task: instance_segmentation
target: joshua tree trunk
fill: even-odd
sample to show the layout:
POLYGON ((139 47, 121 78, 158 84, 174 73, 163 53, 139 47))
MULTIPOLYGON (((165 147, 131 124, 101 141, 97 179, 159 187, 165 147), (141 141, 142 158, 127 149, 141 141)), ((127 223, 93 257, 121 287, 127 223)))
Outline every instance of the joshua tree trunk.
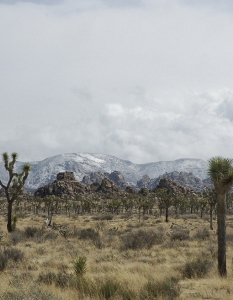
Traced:
POLYGON ((8 207, 7 205, 8 212, 8 216, 7 220, 8 218, 7 224, 7 228, 8 232, 12 232, 13 231, 12 224, 12 202, 10 202, 12 201, 8 202, 8 207))
POLYGON ((168 208, 167 205, 165 210, 166 220, 164 221, 168 222, 168 208))
POLYGON ((217 215, 218 235, 218 268, 219 274, 223 277, 227 276, 226 261, 226 202, 225 195, 218 195, 217 211, 217 215))
POLYGON ((213 230, 213 209, 211 205, 210 208, 210 229, 213 230))

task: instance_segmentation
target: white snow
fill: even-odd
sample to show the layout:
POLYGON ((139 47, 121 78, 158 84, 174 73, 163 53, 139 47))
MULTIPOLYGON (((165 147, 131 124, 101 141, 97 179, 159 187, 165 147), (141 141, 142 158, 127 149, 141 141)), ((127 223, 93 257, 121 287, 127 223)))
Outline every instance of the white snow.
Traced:
POLYGON ((102 164, 100 163, 105 163, 105 160, 104 160, 97 158, 90 154, 86 153, 82 153, 79 155, 90 160, 97 163, 102 164))

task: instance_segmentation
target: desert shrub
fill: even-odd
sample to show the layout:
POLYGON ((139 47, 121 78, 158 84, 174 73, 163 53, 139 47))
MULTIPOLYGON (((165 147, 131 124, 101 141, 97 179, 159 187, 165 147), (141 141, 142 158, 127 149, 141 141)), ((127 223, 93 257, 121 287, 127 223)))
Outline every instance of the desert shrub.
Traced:
POLYGON ((6 268, 8 261, 8 257, 4 254, 5 253, 1 251, 0 254, 0 272, 4 270, 6 268))
POLYGON ((125 287, 125 288, 121 286, 121 287, 118 291, 119 295, 121 296, 122 300, 132 300, 136 299, 136 294, 130 289, 125 287))
POLYGON ((96 284, 91 280, 87 278, 81 277, 76 277, 74 281, 73 279, 73 283, 72 286, 76 288, 82 296, 83 295, 91 297, 96 296, 98 293, 98 289, 96 284))
POLYGON ((30 282, 34 279, 33 278, 31 274, 27 272, 24 272, 20 274, 21 275, 15 274, 13 275, 9 283, 10 285, 20 289, 26 284, 24 283, 30 282))
POLYGON ((104 215, 94 216, 91 218, 94 220, 103 220, 101 221, 106 220, 108 221, 113 219, 113 215, 107 215, 109 214, 106 215, 102 214, 104 215))
POLYGON ((58 288, 59 287, 63 288, 68 287, 70 286, 70 282, 72 278, 72 275, 69 274, 65 272, 59 272, 56 277, 55 280, 55 284, 58 288))
POLYGON ((99 289, 99 293, 100 297, 107 300, 115 296, 119 290, 120 288, 120 284, 116 281, 112 279, 108 279, 105 281, 100 283, 99 289))
POLYGON ((145 248, 150 249, 153 245, 157 244, 161 244, 163 242, 164 234, 164 230, 162 229, 158 230, 160 231, 151 230, 147 230, 139 229, 139 230, 128 233, 121 236, 120 235, 121 243, 121 249, 124 250, 131 249, 136 250, 145 248))
POLYGON ((178 283, 178 280, 173 277, 169 278, 167 278, 163 280, 154 282, 155 281, 148 281, 142 288, 140 294, 140 299, 144 300, 145 299, 153 299, 157 298, 169 300, 173 300, 177 298, 180 294, 180 287, 178 283))
POLYGON ((40 243, 44 243, 45 241, 45 230, 42 228, 38 228, 37 232, 35 234, 34 238, 33 238, 35 242, 40 243))
POLYGON ((212 259, 213 257, 214 259, 217 258, 218 254, 218 251, 217 246, 218 245, 214 244, 211 243, 207 245, 206 248, 206 249, 209 253, 212 259))
POLYGON ((38 282, 43 283, 49 285, 51 285, 54 281, 55 283, 56 278, 56 274, 54 272, 50 272, 45 274, 44 273, 40 273, 38 277, 38 282))
POLYGON ((97 239, 93 241, 94 246, 99 249, 102 249, 104 246, 104 242, 103 241, 100 237, 98 238, 97 239))
POLYGON ((9 237, 13 245, 15 245, 20 242, 24 242, 25 238, 24 234, 23 232, 19 230, 16 230, 10 234, 10 237, 9 237))
POLYGON ((61 298, 56 296, 49 292, 45 292, 43 291, 38 287, 34 285, 30 290, 18 289, 14 289, 16 290, 6 292, 1 295, 0 296, 2 300, 22 300, 29 299, 52 300, 61 300, 61 298))
POLYGON ((46 252, 44 247, 39 247, 36 249, 36 253, 39 255, 44 255, 45 253, 46 252))
POLYGON ((58 233, 53 231, 51 231, 47 232, 44 236, 44 239, 47 240, 52 240, 56 239, 59 235, 58 233))
POLYGON ((74 259, 73 265, 74 263, 74 271, 76 275, 77 276, 81 276, 85 275, 85 274, 87 270, 87 266, 86 261, 87 263, 87 258, 85 257, 78 257, 75 261, 74 259))
POLYGON ((188 248, 190 246, 188 242, 184 241, 177 240, 173 240, 169 239, 170 240, 166 240, 163 244, 162 247, 165 248, 177 249, 178 250, 181 248, 179 247, 183 247, 188 248))
POLYGON ((201 278, 205 276, 209 271, 213 265, 213 263, 210 259, 203 257, 198 257, 190 261, 187 261, 184 266, 182 272, 183 277, 186 278, 201 278))
POLYGON ((206 227, 198 230, 197 231, 195 235, 195 238, 202 240, 208 239, 210 237, 210 233, 208 229, 206 227))
POLYGON ((233 234, 231 233, 227 233, 226 236, 227 242, 229 243, 233 243, 233 234))
POLYGON ((190 231, 188 229, 184 228, 180 228, 178 227, 173 229, 171 235, 170 233, 170 238, 172 241, 179 240, 179 241, 188 240, 190 238, 189 235, 190 231))
POLYGON ((35 235, 40 229, 36 227, 31 226, 27 226, 29 227, 26 227, 24 232, 26 237, 27 238, 33 238, 35 235))
POLYGON ((15 262, 22 261, 24 257, 24 253, 19 249, 15 248, 5 248, 3 251, 4 255, 9 259, 7 260, 11 260, 15 262))
POLYGON ((100 237, 99 232, 96 231, 92 228, 88 228, 84 229, 81 229, 79 234, 79 238, 82 239, 86 240, 87 239, 94 240, 92 241, 99 239, 100 237))
POLYGON ((185 214, 185 217, 183 214, 183 219, 186 220, 193 219, 197 219, 198 217, 198 215, 194 214, 185 214))
POLYGON ((44 236, 45 230, 41 228, 38 228, 33 226, 30 226, 26 227, 24 232, 25 236, 28 240, 28 238, 33 238, 37 243, 41 243, 44 242, 45 238, 44 236))

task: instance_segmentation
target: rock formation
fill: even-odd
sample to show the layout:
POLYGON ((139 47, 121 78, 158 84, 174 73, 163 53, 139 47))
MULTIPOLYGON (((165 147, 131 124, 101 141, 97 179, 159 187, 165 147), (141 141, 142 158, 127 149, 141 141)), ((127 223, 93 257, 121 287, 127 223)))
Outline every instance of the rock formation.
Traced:
POLYGON ((107 178, 104 178, 100 184, 96 182, 97 183, 92 183, 90 186, 86 187, 87 194, 88 193, 104 193, 117 194, 121 194, 125 191, 123 191, 112 181, 107 178))
POLYGON ((175 171, 173 172, 164 174, 155 179, 150 179, 148 175, 144 175, 142 179, 137 182, 137 184, 136 188, 139 189, 143 187, 152 190, 156 188, 162 178, 168 178, 177 183, 183 186, 185 186, 198 192, 200 192, 207 186, 207 182, 203 181, 199 178, 195 177, 192 173, 181 172, 177 172, 175 171))
POLYGON ((73 197, 77 194, 83 194, 87 191, 86 190, 85 186, 81 184, 78 180, 75 179, 73 172, 62 172, 57 174, 57 178, 54 182, 38 188, 34 194, 35 196, 44 197, 49 195, 53 195, 61 197, 62 196, 67 195, 73 197))
POLYGON ((121 172, 115 171, 111 173, 105 173, 103 174, 99 172, 91 172, 88 176, 86 175, 83 177, 82 182, 84 185, 88 186, 92 184, 93 183, 98 183, 101 185, 103 179, 107 178, 109 179, 116 184, 119 188, 123 190, 124 189, 128 186, 128 184, 125 180, 124 177, 121 172))
POLYGON ((128 186, 128 184, 125 180, 123 175, 119 171, 116 171, 112 172, 112 173, 108 175, 108 178, 116 184, 119 188, 123 190, 124 189, 128 186))
POLYGON ((92 172, 88 175, 90 176, 85 175, 82 180, 82 183, 87 186, 92 184, 93 183, 97 183, 101 184, 102 181, 106 176, 100 172, 92 172))
POLYGON ((146 188, 152 189, 150 188, 152 187, 153 189, 153 179, 152 181, 148 175, 144 175, 138 182, 137 180, 137 186, 136 184, 137 189, 146 188))
POLYGON ((159 184, 157 186, 155 190, 159 189, 160 188, 165 188, 169 189, 172 193, 176 194, 191 195, 197 195, 197 192, 189 188, 190 187, 183 186, 175 182, 168 178, 162 178, 161 180, 160 178, 159 184))

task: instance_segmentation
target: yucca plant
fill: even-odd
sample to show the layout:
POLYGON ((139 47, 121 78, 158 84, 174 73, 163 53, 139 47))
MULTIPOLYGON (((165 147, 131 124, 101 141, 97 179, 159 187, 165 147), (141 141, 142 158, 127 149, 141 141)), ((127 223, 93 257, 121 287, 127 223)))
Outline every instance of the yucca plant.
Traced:
POLYGON ((87 258, 85 257, 77 257, 79 258, 75 259, 73 263, 74 263, 74 271, 76 275, 76 276, 81 277, 83 277, 87 271, 87 258))

